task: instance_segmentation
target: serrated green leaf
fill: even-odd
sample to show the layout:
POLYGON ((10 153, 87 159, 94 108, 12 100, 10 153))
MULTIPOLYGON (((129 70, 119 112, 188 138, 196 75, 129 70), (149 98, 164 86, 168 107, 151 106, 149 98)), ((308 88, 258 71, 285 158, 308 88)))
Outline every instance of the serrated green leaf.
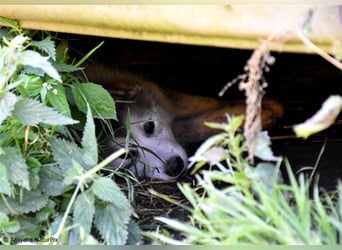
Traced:
POLYGON ((17 21, 10 19, 0 16, 0 23, 5 24, 13 29, 17 31, 20 31, 20 27, 17 21))
POLYGON ((13 116, 25 125, 30 125, 32 126, 42 122, 43 123, 51 125, 66 125, 78 123, 78 121, 72 119, 59 113, 54 109, 43 104, 35 100, 28 98, 20 98, 15 104, 12 113, 13 116))
POLYGON ((28 167, 22 155, 18 150, 17 148, 11 147, 4 147, 1 149, 5 152, 4 153, 0 155, 0 163, 6 166, 8 179, 13 183, 25 188, 28 190, 30 190, 29 178, 28 167))
POLYGON ((47 55, 53 59, 54 61, 56 60, 56 56, 55 43, 56 42, 52 41, 50 37, 48 37, 41 41, 31 41, 31 45, 47 53, 47 55))
POLYGON ((51 216, 52 218, 54 214, 56 214, 55 208, 56 204, 53 200, 49 199, 45 207, 43 209, 39 210, 36 214, 36 219, 41 222, 48 220, 51 216))
POLYGON ((6 197, 7 204, 6 205, 2 198, 0 201, 0 211, 1 211, 6 214, 16 215, 19 214, 24 214, 37 211, 45 206, 48 200, 48 196, 47 195, 40 192, 39 190, 29 191, 24 190, 22 197, 22 200, 20 201, 19 197, 10 198, 6 197), (7 203, 11 209, 11 210, 8 208, 7 203))
MULTIPOLYGON (((64 224, 64 228, 70 228, 67 230, 63 230, 62 236, 59 236, 58 241, 58 243, 61 243, 65 245, 67 244, 70 245, 79 245, 83 242, 81 242, 80 234, 78 228, 72 227, 72 218, 68 217, 64 224)), ((52 235, 55 235, 63 219, 61 214, 51 223, 51 229, 52 235)))
POLYGON ((70 142, 65 141, 65 140, 54 138, 51 142, 51 148, 53 153, 53 157, 54 159, 59 165, 63 171, 64 176, 65 175, 67 170, 73 167, 73 161, 78 162, 81 166, 87 170, 91 167, 93 166, 87 162, 85 162, 83 155, 83 150, 77 146, 77 145, 70 142))
POLYGON ((11 195, 11 189, 7 174, 7 169, 4 164, 0 162, 0 193, 2 193, 9 196, 11 195))
POLYGON ((119 208, 123 209, 127 209, 130 210, 130 206, 129 202, 124 194, 116 184, 113 180, 107 177, 100 177, 96 179, 95 179, 93 184, 91 188, 92 191, 100 200, 110 202, 112 203, 119 208))
POLYGON ((35 75, 42 78, 44 77, 45 73, 42 69, 30 66, 31 65, 25 65, 23 69, 23 73, 27 74, 28 75, 35 75))
POLYGON ((91 111, 89 107, 89 105, 87 105, 88 107, 88 111, 87 111, 85 128, 84 128, 82 140, 82 144, 84 155, 87 159, 86 160, 90 165, 94 165, 97 163, 98 159, 98 148, 95 130, 95 127, 91 111))
POLYGON ((14 108, 16 101, 17 103, 18 98, 17 96, 10 92, 6 92, 1 98, 0 96, 0 126, 4 120, 9 116, 11 115, 14 108))
POLYGON ((107 244, 114 245, 123 245, 127 242, 128 234, 128 224, 131 214, 131 209, 120 209, 116 207, 111 203, 109 203, 102 206, 97 206, 94 219, 94 223, 96 227, 99 231, 101 236, 107 244))
POLYGON ((47 99, 52 106, 59 112, 63 115, 64 115, 71 118, 71 113, 69 104, 67 100, 64 87, 62 85, 58 84, 59 85, 54 85, 53 87, 56 92, 49 90, 46 94, 47 99))
POLYGON ((33 220, 31 215, 29 214, 27 215, 23 215, 17 216, 19 222, 21 227, 19 232, 15 234, 16 237, 20 239, 25 238, 33 239, 37 238, 41 238, 42 228, 42 223, 37 220, 33 220))
POLYGON ((18 63, 25 66, 29 66, 43 70, 45 73, 59 82, 62 82, 60 75, 58 73, 48 60, 50 58, 48 57, 44 57, 42 56, 38 53, 34 51, 30 50, 26 50, 21 53, 18 59, 18 63))
POLYGON ((141 231, 137 223, 135 222, 131 219, 128 225, 128 238, 126 244, 129 245, 136 245, 140 243, 141 241, 141 231))
POLYGON ((69 168, 66 172, 63 182, 66 185, 71 185, 74 181, 75 180, 84 173, 83 168, 80 164, 73 159, 72 160, 72 168, 69 168))
MULTIPOLYGON (((30 214, 26 215, 28 216, 24 215, 17 216, 17 220, 19 221, 20 225, 20 231, 15 234, 15 237, 19 239, 24 238, 28 238, 32 239, 36 238, 40 238, 41 234, 42 224, 36 220, 33 220, 31 215, 30 214)), ((15 244, 15 242, 12 243, 15 244)))
POLYGON ((259 133, 258 137, 256 138, 254 151, 254 155, 259 158, 266 161, 276 161, 280 159, 280 158, 275 156, 270 146, 271 145, 271 141, 266 131, 262 131, 264 132, 259 133))
POLYGON ((104 119, 117 119, 114 100, 108 92, 100 85, 92 83, 75 83, 73 89, 72 87, 72 92, 77 106, 79 110, 85 113, 87 112, 87 106, 86 102, 88 102, 94 117, 104 119))
POLYGON ((24 82, 15 88, 20 94, 21 96, 26 97, 31 97, 36 96, 40 93, 43 83, 42 79, 38 76, 34 76, 30 75, 22 74, 23 75, 19 75, 18 80, 22 80, 24 82))
POLYGON ((63 182, 64 176, 64 171, 58 166, 43 166, 39 173, 40 182, 39 183, 39 189, 51 196, 56 196, 60 195, 64 192, 67 187, 63 182))
POLYGON ((94 196, 91 192, 87 191, 88 192, 80 193, 78 196, 75 201, 73 215, 73 220, 75 225, 80 224, 83 228, 86 234, 90 233, 92 223, 95 212, 95 201, 94 196))

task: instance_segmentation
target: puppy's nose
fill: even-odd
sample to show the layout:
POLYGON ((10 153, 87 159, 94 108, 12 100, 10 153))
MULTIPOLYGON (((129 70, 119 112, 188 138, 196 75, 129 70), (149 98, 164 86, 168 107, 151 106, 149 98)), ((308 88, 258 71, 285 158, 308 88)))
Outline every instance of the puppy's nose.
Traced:
POLYGON ((184 163, 182 158, 178 156, 174 156, 172 157, 166 161, 166 174, 168 174, 170 176, 175 177, 179 175, 183 172, 185 168, 184 163))

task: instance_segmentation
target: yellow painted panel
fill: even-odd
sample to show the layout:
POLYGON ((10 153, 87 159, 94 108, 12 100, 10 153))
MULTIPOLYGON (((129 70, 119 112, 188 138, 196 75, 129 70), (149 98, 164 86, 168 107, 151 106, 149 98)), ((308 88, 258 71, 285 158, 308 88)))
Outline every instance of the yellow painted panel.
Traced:
POLYGON ((307 53, 311 52, 298 38, 297 33, 308 18, 308 13, 313 13, 310 24, 305 27, 308 37, 316 44, 327 52, 333 52, 333 44, 337 41, 342 41, 342 30, 340 21, 339 6, 319 6, 315 7, 303 5, 254 5, 125 5, 0 5, 0 16, 18 20, 23 28, 92 35, 109 37, 188 44, 203 45, 248 49, 253 49, 259 46, 261 40, 275 34, 285 40, 275 42, 270 49, 280 51, 303 52, 307 53))

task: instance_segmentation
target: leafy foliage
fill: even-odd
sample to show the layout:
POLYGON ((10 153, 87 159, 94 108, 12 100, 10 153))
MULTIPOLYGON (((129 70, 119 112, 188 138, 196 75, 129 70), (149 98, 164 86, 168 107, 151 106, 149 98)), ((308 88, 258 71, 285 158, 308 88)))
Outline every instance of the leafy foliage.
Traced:
POLYGON ((0 160, 1 164, 5 167, 6 171, 2 173, 7 174, 1 177, 6 181, 11 183, 16 184, 30 191, 29 176, 28 167, 26 163, 24 158, 17 148, 13 147, 2 147, 3 152, 0 156, 0 160))
MULTIPOLYGON (((70 74, 79 69, 77 65, 68 65, 67 46, 62 42, 56 46, 54 39, 46 33, 38 39, 31 37, 29 31, 24 31, 13 21, 0 17, 1 22, 7 24, 10 28, 2 28, 0 34, 0 210, 0 244, 14 244, 29 238, 41 240, 38 244, 124 244, 129 240, 128 226, 132 224, 131 217, 132 209, 125 195, 111 178, 103 176, 99 171, 116 158, 123 154, 124 149, 114 153, 102 162, 98 162, 98 147, 93 116, 103 119, 116 119, 115 104, 109 93, 99 85, 94 83, 81 83, 79 79, 70 74), (78 127, 84 131, 82 137, 72 135, 79 135, 78 127)), ((138 231, 137 226, 133 234, 138 231)))
POLYGON ((267 162, 261 162, 254 167, 250 165, 246 156, 246 144, 238 130, 242 121, 242 117, 236 117, 226 124, 210 124, 210 126, 223 129, 223 133, 212 137, 202 144, 192 159, 195 171, 200 171, 195 176, 198 184, 195 188, 186 183, 177 185, 191 205, 187 208, 190 213, 190 219, 187 223, 168 218, 160 217, 156 219, 168 225, 162 230, 151 232, 147 232, 146 235, 161 242, 171 244, 190 244, 213 245, 240 244, 341 244, 342 226, 342 184, 338 185, 336 194, 332 195, 319 190, 318 186, 314 184, 312 192, 310 186, 310 181, 301 173, 297 179, 294 175, 288 162, 285 161, 286 170, 290 183, 284 183, 279 170, 281 159, 274 156, 268 148, 270 144, 265 135, 259 146, 267 151, 266 158, 267 162), (170 228, 182 234, 185 239, 176 241, 168 230, 170 228), (206 162, 212 166, 210 170, 200 170, 206 162), (268 159, 277 160, 272 162, 268 159))
POLYGON ((124 208, 119 208, 112 204, 104 204, 104 206, 99 209, 95 214, 95 222, 97 226, 98 224, 98 229, 103 239, 110 244, 117 245, 121 245, 125 243, 128 236, 128 224, 129 220, 128 219, 131 211, 124 208))
POLYGON ((104 90, 102 86, 96 84, 90 83, 85 83, 81 84, 75 84, 75 86, 72 90, 74 95, 77 106, 81 111, 86 112, 87 108, 87 102, 91 106, 92 112, 95 117, 105 119, 116 119, 115 109, 110 108, 114 103, 113 99, 108 92, 104 90))
POLYGON ((78 123, 79 122, 63 115, 51 108, 46 106, 39 102, 33 99, 27 98, 19 98, 15 104, 12 113, 13 117, 20 121, 24 125, 28 125, 32 126, 41 123, 52 125, 66 125, 78 123))

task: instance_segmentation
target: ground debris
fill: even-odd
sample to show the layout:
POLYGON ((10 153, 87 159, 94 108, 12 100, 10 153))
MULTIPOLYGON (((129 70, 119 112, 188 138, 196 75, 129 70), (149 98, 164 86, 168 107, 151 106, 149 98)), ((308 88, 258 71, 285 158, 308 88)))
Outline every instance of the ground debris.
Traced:
MULTIPOLYGON (((154 180, 150 181, 143 181, 135 184, 134 189, 134 199, 132 205, 134 209, 134 217, 142 231, 155 231, 162 223, 153 219, 156 217, 165 217, 179 220, 184 222, 189 220, 189 212, 183 207, 176 204, 178 204, 187 206, 189 203, 177 186, 177 181, 163 181, 154 180), (154 194, 154 193, 158 193, 162 196, 166 196, 168 199, 172 199, 175 203, 171 203, 163 198, 154 194)), ((120 186, 123 191, 127 193, 127 187, 126 183, 121 183, 120 186)), ((180 239, 181 235, 177 235, 177 232, 173 232, 176 238, 180 239)), ((145 244, 149 243, 150 239, 143 238, 145 244)))

